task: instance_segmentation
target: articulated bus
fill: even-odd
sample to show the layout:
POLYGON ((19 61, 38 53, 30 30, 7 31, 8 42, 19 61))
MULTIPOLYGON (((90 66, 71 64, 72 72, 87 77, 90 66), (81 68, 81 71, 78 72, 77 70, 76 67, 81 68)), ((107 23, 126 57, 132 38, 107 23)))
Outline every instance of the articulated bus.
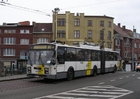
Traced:
POLYGON ((117 68, 117 64, 118 62, 119 56, 118 52, 105 48, 104 50, 100 50, 100 48, 99 46, 95 46, 88 44, 81 44, 78 46, 72 46, 64 44, 56 43, 45 43, 43 44, 35 44, 31 45, 29 51, 28 55, 27 74, 28 77, 40 77, 46 79, 62 79, 66 78, 67 80, 71 80, 77 77, 89 75, 95 76, 98 74, 104 74, 108 72, 116 72, 117 68))

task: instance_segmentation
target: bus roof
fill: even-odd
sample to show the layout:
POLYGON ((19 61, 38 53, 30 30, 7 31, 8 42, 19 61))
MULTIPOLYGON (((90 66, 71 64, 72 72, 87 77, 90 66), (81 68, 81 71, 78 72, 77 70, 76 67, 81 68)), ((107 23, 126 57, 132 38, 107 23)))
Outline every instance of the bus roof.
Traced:
MULTIPOLYGON (((34 45, 44 45, 48 44, 53 45, 65 47, 69 47, 78 48, 86 49, 99 50, 100 51, 101 50, 99 45, 91 44, 84 43, 80 43, 76 45, 69 45, 60 43, 56 43, 54 42, 50 43, 46 42, 47 43, 43 43, 31 44, 34 45)), ((104 51, 116 52, 118 51, 113 51, 112 49, 108 48, 104 48, 104 51)))

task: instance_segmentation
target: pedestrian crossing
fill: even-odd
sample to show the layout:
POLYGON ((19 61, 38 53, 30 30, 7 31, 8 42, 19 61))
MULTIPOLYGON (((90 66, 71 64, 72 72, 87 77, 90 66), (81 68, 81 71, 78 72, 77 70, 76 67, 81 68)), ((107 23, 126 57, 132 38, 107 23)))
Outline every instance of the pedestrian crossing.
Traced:
POLYGON ((133 93, 133 91, 128 90, 116 87, 109 85, 106 85, 102 86, 89 86, 73 90, 72 90, 65 92, 54 94, 40 97, 36 98, 33 99, 114 99, 125 96, 126 95, 133 93))

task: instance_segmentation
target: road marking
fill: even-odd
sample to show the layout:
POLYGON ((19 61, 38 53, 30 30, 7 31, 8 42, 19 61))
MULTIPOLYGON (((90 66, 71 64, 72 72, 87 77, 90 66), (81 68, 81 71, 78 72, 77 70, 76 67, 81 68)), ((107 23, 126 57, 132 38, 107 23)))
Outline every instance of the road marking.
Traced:
POLYGON ((102 86, 89 86, 73 90, 68 91, 55 94, 49 95, 44 96, 35 98, 33 99, 55 99, 53 98, 58 99, 99 99, 103 98, 110 99, 114 99, 125 96, 126 95, 133 93, 133 91, 128 90, 116 87, 109 85, 104 85, 102 86))
POLYGON ((137 77, 137 79, 140 79, 140 77, 137 77))
POLYGON ((131 75, 134 76, 135 76, 135 74, 131 75))
POLYGON ((111 80, 109 81, 115 81, 115 79, 111 80))
POLYGON ((127 79, 129 76, 126 76, 127 79))
POLYGON ((120 78, 118 79, 122 79, 124 78, 120 78))
POLYGON ((106 82, 102 82, 100 83, 98 84, 100 85, 105 83, 106 82))

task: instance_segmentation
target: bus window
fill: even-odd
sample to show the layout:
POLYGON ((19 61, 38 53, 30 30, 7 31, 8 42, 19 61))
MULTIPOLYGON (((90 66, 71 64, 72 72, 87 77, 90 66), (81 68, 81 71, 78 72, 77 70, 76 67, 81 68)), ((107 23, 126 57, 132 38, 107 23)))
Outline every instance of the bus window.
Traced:
POLYGON ((65 48, 63 47, 58 47, 57 52, 57 60, 59 64, 64 64, 65 58, 65 48))
POLYGON ((85 56, 84 58, 85 54, 83 49, 76 49, 76 55, 77 61, 84 61, 85 60, 85 56))
POLYGON ((85 61, 90 61, 91 59, 91 52, 92 51, 88 50, 83 51, 85 52, 85 61))
POLYGON ((95 50, 91 50, 93 51, 90 51, 91 55, 91 60, 94 61, 99 61, 100 59, 100 52, 95 50))
POLYGON ((119 54, 118 53, 114 53, 114 57, 115 61, 119 60, 120 58, 119 54))
POLYGON ((66 60, 69 61, 75 61, 76 59, 76 49, 72 48, 67 48, 66 56, 66 60))

